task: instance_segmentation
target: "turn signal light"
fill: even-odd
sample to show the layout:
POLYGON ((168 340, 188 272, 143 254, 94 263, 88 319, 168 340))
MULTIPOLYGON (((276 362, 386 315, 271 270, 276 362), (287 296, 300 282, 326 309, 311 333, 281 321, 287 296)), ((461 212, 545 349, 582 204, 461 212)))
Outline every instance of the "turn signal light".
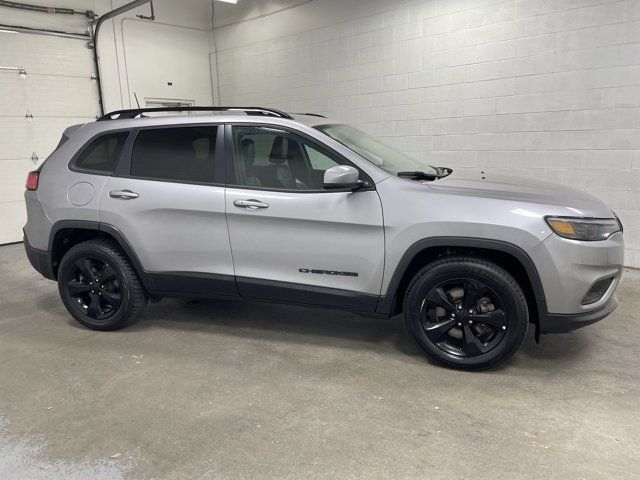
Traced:
POLYGON ((567 236, 571 236, 575 235, 575 231, 571 223, 567 221, 563 220, 555 219, 549 219, 548 222, 555 232, 559 234, 563 234, 567 236))
POLYGON ((28 175, 26 185, 26 189, 31 191, 35 191, 38 187, 39 177, 39 172, 37 171, 31 171, 28 175))

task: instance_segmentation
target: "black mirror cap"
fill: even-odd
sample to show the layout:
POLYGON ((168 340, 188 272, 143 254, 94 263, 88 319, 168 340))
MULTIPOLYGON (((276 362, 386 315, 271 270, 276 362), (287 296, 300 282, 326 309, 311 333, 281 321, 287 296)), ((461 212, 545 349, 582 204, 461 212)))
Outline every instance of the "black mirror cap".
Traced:
POLYGON ((355 191, 366 186, 368 186, 368 182, 364 182, 363 180, 358 180, 357 182, 348 184, 342 183, 323 183, 323 188, 327 190, 355 191))

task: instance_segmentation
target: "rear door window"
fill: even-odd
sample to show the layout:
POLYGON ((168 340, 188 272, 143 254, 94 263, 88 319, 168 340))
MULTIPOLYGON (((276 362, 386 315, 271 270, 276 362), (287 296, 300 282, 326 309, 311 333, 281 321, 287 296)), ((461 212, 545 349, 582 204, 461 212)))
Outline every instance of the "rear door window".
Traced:
POLYGON ((182 127, 160 128, 139 131, 133 146, 131 158, 131 176, 168 181, 196 183, 215 183, 215 163, 214 158, 218 126, 196 126, 194 127, 182 127))

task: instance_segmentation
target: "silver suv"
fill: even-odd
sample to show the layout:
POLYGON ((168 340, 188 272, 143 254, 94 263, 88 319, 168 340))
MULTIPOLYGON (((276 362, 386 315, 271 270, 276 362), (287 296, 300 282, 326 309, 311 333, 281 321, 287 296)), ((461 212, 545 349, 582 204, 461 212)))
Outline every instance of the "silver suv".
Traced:
POLYGON ((45 277, 57 280, 61 298, 73 318, 91 329, 106 330, 119 329, 139 317, 148 299, 177 296, 214 298, 225 297, 301 304, 388 316, 403 313, 407 330, 431 359, 450 367, 474 369, 495 365, 512 355, 522 343, 530 323, 541 333, 566 332, 604 318, 618 306, 614 290, 621 277, 624 253, 622 227, 614 213, 596 198, 567 187, 479 172, 467 174, 417 160, 350 126, 310 114, 289 114, 266 108, 195 107, 190 115, 149 115, 183 108, 123 110, 106 115, 95 122, 67 128, 58 147, 38 170, 29 174, 25 196, 28 213, 24 244, 31 263, 45 277))

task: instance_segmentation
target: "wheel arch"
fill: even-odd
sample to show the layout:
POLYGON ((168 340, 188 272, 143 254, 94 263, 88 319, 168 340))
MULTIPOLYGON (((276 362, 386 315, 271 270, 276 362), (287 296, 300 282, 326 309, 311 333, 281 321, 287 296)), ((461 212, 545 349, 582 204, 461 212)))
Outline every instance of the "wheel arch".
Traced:
POLYGON ((436 237, 418 241, 407 250, 396 267, 386 292, 380 299, 375 312, 387 315, 394 315, 402 312, 402 303, 409 283, 417 271, 425 265, 444 255, 453 254, 469 254, 483 257, 495 262, 515 277, 523 290, 527 299, 531 323, 535 323, 539 328, 539 317, 547 314, 546 301, 540 277, 534 263, 526 252, 517 246, 506 241, 466 237, 436 237))
POLYGON ((49 252, 51 252, 51 262, 53 275, 57 280, 58 268, 61 260, 65 253, 73 246, 85 241, 98 238, 111 239, 116 243, 128 258, 146 291, 154 290, 155 286, 151 277, 143 268, 141 262, 124 236, 117 228, 111 225, 94 221, 72 220, 65 220, 54 223, 49 239, 49 252))

